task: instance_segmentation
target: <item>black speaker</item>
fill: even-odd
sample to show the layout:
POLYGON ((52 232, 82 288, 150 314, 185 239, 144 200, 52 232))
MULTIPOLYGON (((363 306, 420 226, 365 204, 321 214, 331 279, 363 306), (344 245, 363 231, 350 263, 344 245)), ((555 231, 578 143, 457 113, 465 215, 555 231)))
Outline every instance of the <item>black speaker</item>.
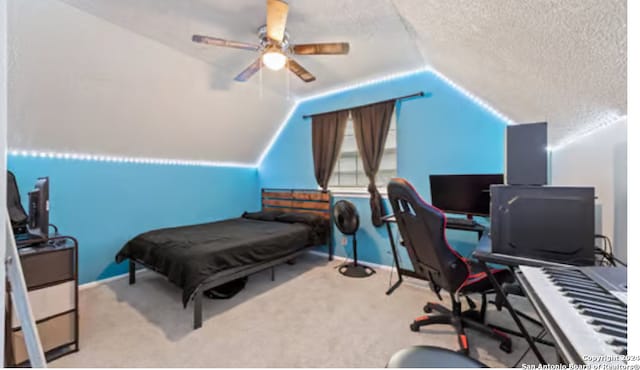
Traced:
POLYGON ((513 125, 507 127, 506 150, 506 184, 513 185, 546 185, 548 182, 548 164, 547 141, 547 122, 513 125))

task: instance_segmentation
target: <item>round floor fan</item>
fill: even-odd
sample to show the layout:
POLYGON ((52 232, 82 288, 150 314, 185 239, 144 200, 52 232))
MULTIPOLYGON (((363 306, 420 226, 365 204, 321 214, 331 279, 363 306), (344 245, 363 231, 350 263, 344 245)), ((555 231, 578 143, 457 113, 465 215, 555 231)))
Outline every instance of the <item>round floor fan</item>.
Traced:
POLYGON ((376 271, 369 267, 358 263, 357 252, 357 240, 356 235, 359 228, 359 214, 354 204, 345 200, 339 200, 334 206, 334 221, 338 229, 346 236, 352 236, 353 254, 353 262, 345 263, 339 267, 339 272, 344 276, 360 278, 371 276, 376 271))

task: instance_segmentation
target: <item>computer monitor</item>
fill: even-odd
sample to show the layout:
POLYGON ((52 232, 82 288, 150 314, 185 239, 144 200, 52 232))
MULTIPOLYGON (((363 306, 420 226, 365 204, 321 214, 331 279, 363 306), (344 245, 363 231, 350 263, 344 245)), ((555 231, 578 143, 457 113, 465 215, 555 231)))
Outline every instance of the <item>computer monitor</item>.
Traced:
POLYGON ((595 204, 595 192, 593 187, 568 187, 548 186, 503 185, 491 187, 491 234, 492 252, 553 262, 575 265, 593 265, 595 260, 595 204))
POLYGON ((472 174, 470 175, 430 175, 430 179, 431 197, 432 205, 448 213, 464 214, 469 216, 474 215, 485 216, 489 216, 490 212, 490 186, 494 184, 504 184, 504 178, 503 174, 472 174))
POLYGON ((28 193, 29 197, 29 213, 27 227, 29 234, 39 236, 44 238, 48 238, 49 220, 49 179, 47 177, 37 179, 34 190, 28 193))

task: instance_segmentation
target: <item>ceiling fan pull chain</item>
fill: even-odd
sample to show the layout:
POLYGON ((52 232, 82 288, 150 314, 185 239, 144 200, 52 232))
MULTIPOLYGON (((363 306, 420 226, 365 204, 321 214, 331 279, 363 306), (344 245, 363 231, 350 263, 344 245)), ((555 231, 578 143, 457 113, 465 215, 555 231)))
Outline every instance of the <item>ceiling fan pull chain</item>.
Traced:
POLYGON ((287 100, 290 100, 291 99, 290 90, 290 75, 289 71, 290 71, 289 67, 289 63, 290 59, 288 58, 287 57, 286 66, 286 73, 285 71, 286 79, 286 94, 287 100))
POLYGON ((260 68, 259 71, 259 97, 261 101, 263 98, 263 68, 260 68))

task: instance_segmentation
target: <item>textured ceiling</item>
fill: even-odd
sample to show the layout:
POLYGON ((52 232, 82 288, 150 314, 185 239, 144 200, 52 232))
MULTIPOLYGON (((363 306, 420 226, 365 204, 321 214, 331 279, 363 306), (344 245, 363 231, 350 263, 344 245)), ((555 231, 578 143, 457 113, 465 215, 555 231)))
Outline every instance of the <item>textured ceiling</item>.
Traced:
POLYGON ((248 105, 263 115, 230 115, 218 129, 228 137, 227 144, 245 148, 232 148, 227 156, 224 143, 214 152, 206 152, 210 160, 256 161, 263 147, 267 145, 292 101, 286 101, 287 96, 304 97, 342 86, 429 65, 517 122, 549 121, 551 144, 626 113, 626 0, 363 0, 290 0, 288 30, 292 43, 347 41, 352 45, 349 56, 299 56, 298 61, 317 76, 318 80, 307 85, 291 74, 266 71, 262 74, 263 85, 269 101, 283 99, 275 113, 265 104, 254 104, 245 98, 248 91, 255 92, 261 76, 255 76, 244 89, 231 79, 256 58, 253 52, 204 46, 192 43, 189 38, 196 33, 242 41, 255 42, 257 28, 265 23, 265 0, 59 0, 76 9, 205 63, 211 68, 209 89, 232 96, 220 107, 229 110, 245 110, 248 105), (271 130, 252 136, 246 134, 257 125, 271 130))
POLYGON ((625 0, 475 0, 392 0, 406 21, 410 32, 416 39, 426 63, 432 66, 517 122, 549 121, 550 143, 555 143, 577 133, 602 124, 626 113, 626 61, 627 37, 625 0))

